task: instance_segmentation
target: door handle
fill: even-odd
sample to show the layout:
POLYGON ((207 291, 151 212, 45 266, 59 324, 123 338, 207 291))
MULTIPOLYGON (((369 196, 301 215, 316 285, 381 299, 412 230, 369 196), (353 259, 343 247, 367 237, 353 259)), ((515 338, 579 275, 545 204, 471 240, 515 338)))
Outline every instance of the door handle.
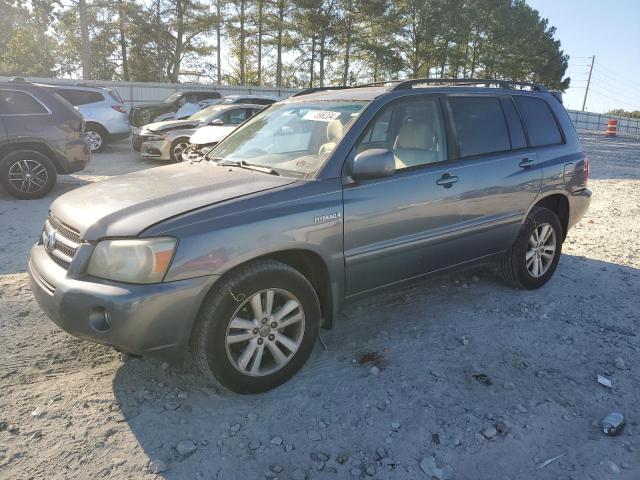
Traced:
POLYGON ((536 165, 536 161, 532 159, 525 157, 520 161, 519 166, 523 168, 528 168, 533 166, 536 165))
POLYGON ((445 188, 449 188, 460 179, 456 176, 453 176, 447 173, 444 173, 441 178, 436 181, 436 184, 444 187, 445 188))

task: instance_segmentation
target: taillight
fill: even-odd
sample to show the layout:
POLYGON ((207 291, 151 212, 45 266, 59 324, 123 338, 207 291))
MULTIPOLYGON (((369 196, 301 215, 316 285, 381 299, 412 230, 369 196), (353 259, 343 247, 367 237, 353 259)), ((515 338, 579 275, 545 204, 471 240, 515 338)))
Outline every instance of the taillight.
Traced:
POLYGON ((110 107, 117 111, 121 113, 127 114, 125 113, 127 113, 125 109, 122 105, 113 105, 110 107))
POLYGON ((587 185, 589 176, 589 159, 586 155, 584 158, 584 165, 583 169, 584 173, 584 182, 585 186, 587 185))

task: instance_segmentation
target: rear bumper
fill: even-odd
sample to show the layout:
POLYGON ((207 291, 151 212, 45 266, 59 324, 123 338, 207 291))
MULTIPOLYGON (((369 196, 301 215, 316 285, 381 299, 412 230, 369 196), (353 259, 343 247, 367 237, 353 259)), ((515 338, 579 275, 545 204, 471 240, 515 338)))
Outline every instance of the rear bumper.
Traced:
POLYGON ((72 141, 66 142, 60 151, 56 151, 56 158, 59 169, 58 168, 58 173, 63 174, 70 174, 84 169, 90 160, 90 151, 84 135, 80 139, 72 141))
POLYGON ((569 195, 569 218, 568 229, 572 228, 575 224, 579 222, 588 210, 591 203, 592 193, 587 187, 585 189, 575 192, 569 195))
POLYGON ((181 361, 184 357, 193 324, 197 316, 200 304, 217 277, 210 276, 150 285, 133 285, 90 278, 69 278, 67 271, 52 260, 41 245, 35 245, 32 249, 28 268, 32 292, 43 311, 62 329, 77 337, 116 348, 122 351, 135 354, 153 356, 173 361, 181 361))
POLYGON ((128 130, 123 132, 109 133, 109 137, 111 141, 118 141, 123 140, 127 138, 131 135, 131 132, 132 131, 128 130))

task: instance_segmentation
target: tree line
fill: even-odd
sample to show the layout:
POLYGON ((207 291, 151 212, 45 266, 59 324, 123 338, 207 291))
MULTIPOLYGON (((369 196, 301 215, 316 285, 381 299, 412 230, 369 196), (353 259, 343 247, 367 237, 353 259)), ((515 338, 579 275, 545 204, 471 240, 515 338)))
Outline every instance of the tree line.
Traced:
POLYGON ((552 88, 567 89, 570 80, 564 77, 568 63, 554 28, 523 0, 211 0, 0 0, 0 74, 13 75, 158 82, 196 81, 235 85, 264 85, 280 87, 302 87, 349 84, 403 78, 500 78, 544 83, 552 88))

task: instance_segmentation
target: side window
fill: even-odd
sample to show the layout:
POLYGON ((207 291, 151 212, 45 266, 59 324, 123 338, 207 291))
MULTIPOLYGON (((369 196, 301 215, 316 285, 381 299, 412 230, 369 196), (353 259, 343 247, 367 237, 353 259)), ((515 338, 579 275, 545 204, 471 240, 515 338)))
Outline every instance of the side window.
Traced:
POLYGON ((510 150, 511 146, 505 118, 498 98, 477 96, 469 97, 451 96, 449 100, 454 124, 456 129, 459 148, 461 157, 466 157, 510 150))
POLYGON ((11 90, 0 90, 0 113, 7 115, 45 114, 48 113, 47 109, 37 100, 29 94, 24 92, 11 90))
POLYGON ((397 170, 443 161, 446 160, 446 142, 440 106, 437 99, 415 99, 410 102, 402 102, 385 106, 368 127, 356 148, 357 152, 375 148, 383 148, 393 151, 397 170))
POLYGON ((508 98, 501 98, 502 107, 506 117, 511 140, 511 148, 514 149, 526 148, 527 144, 525 135, 521 120, 516 110, 511 98, 507 97, 508 98))
POLYGON ((70 103, 75 106, 79 106, 103 101, 104 97, 100 93, 96 92, 80 90, 64 89, 56 89, 56 93, 62 97, 70 103))
POLYGON ((243 108, 238 109, 233 109, 225 112, 222 118, 225 124, 230 125, 236 125, 241 123, 245 121, 247 117, 247 109, 243 108))
POLYGON ((516 104, 524 120, 532 147, 537 147, 562 143, 562 137, 555 118, 548 104, 543 99, 525 96, 516 96, 515 99, 516 104))

